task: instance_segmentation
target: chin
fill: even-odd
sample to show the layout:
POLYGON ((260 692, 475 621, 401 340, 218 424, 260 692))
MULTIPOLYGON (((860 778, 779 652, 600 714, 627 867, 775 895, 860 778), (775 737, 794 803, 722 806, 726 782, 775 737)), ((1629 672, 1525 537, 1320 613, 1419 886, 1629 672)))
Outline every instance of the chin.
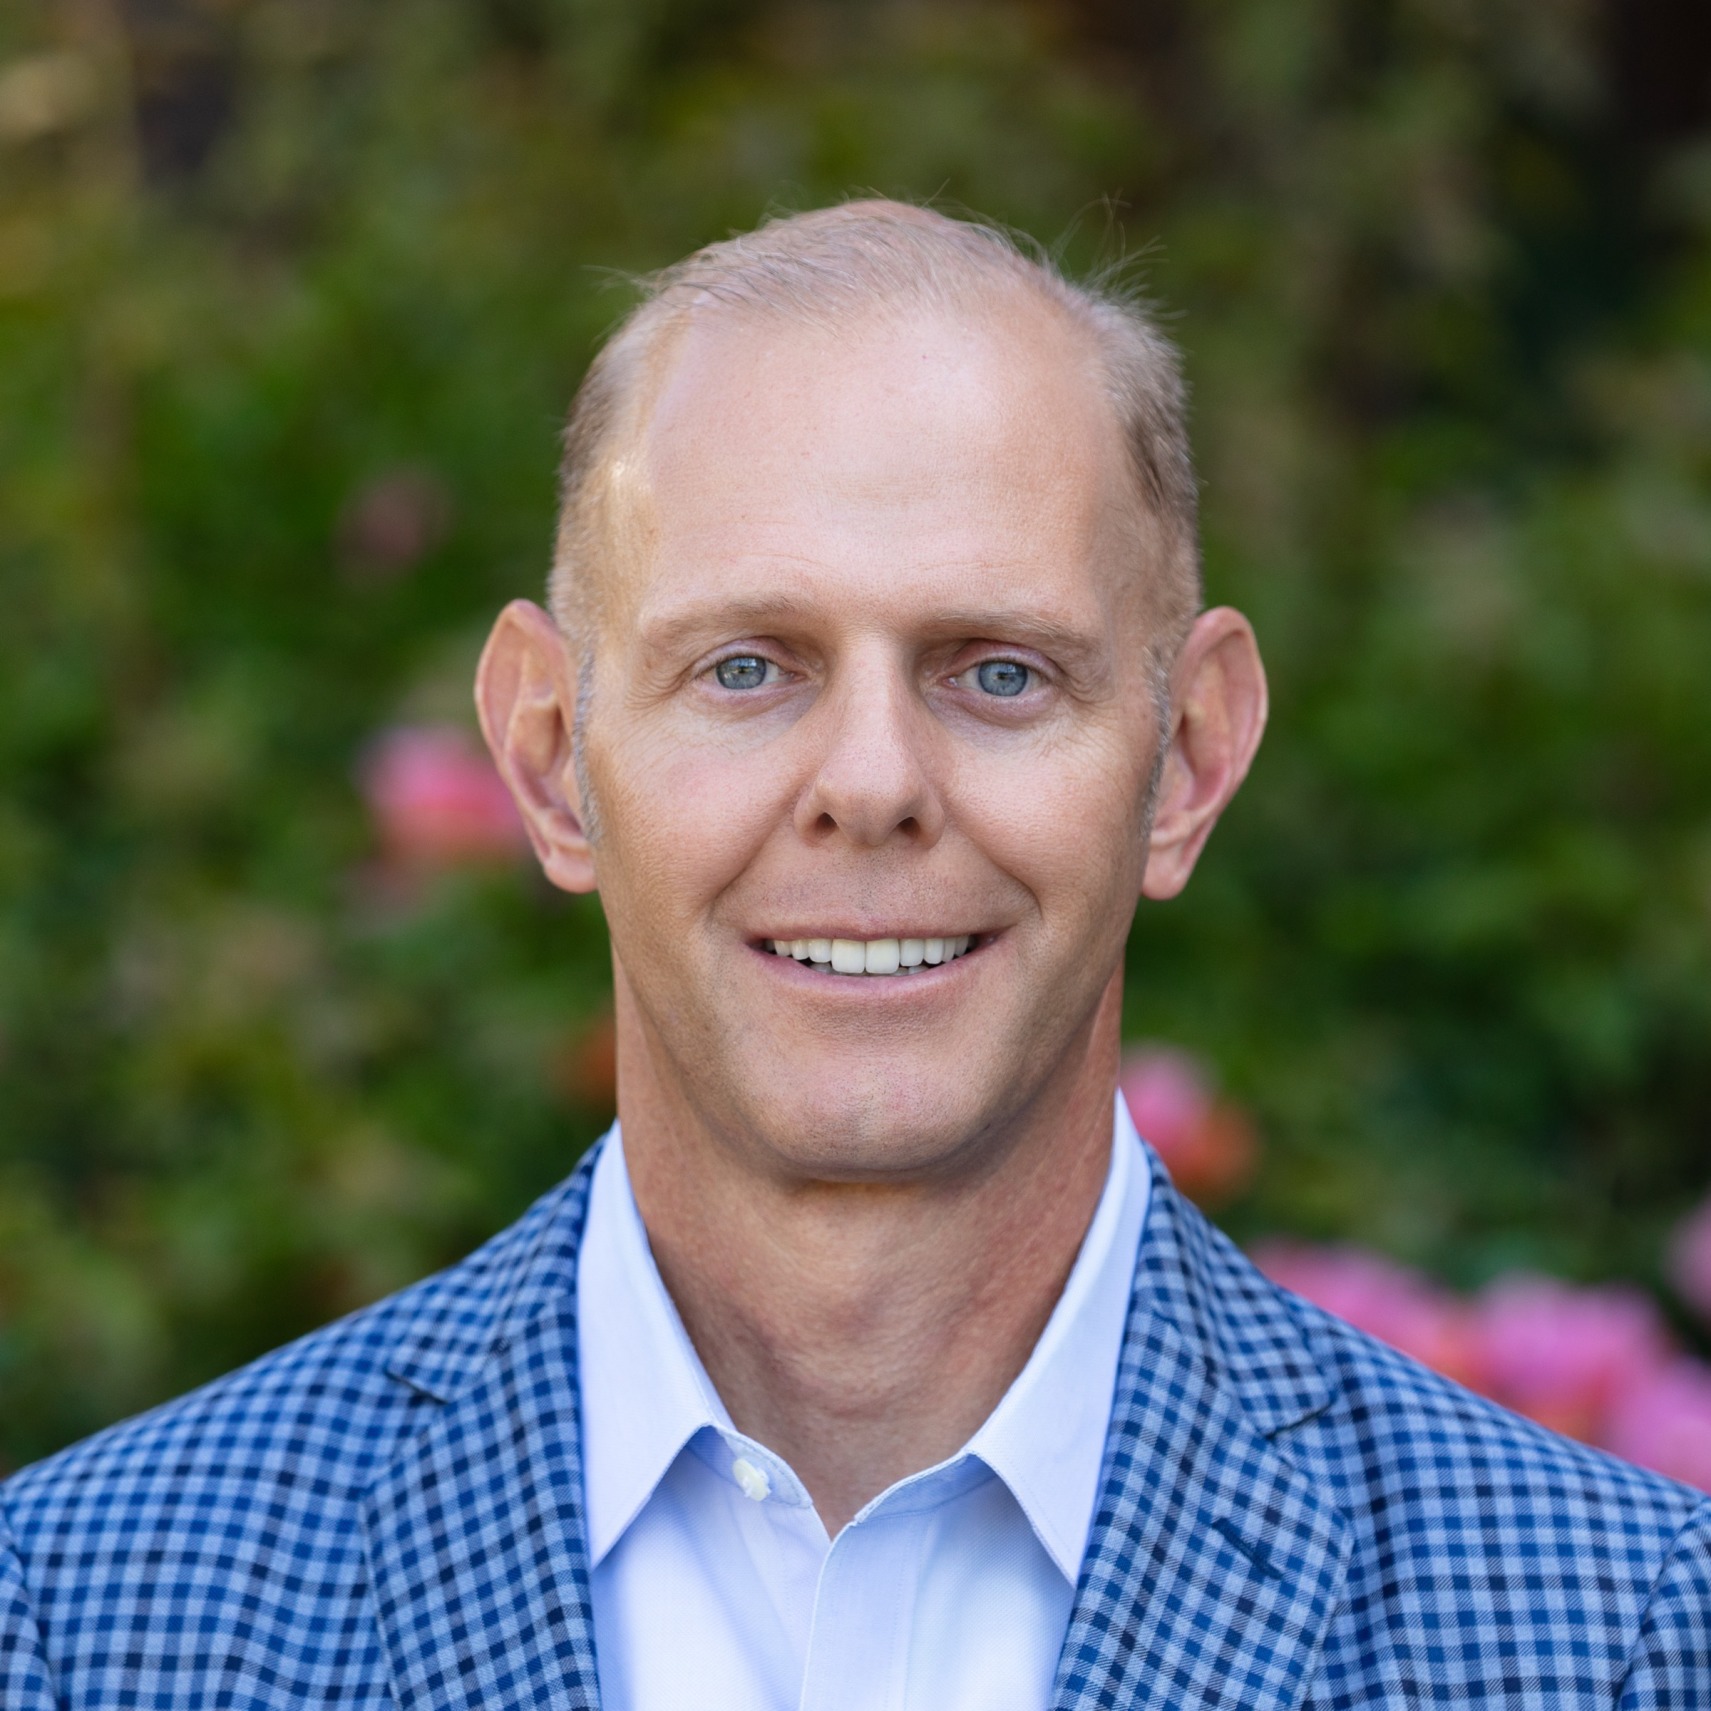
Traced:
POLYGON ((995 1127, 996 1114, 987 1103, 957 1096, 962 1090, 983 1084, 980 1076, 938 1065, 930 1074, 913 1075, 894 1066, 885 1075, 827 1075, 821 1085, 805 1087, 800 1081, 772 1088, 761 1106, 748 1099, 736 1119, 751 1140, 792 1173, 832 1180, 900 1180, 964 1168, 995 1127))

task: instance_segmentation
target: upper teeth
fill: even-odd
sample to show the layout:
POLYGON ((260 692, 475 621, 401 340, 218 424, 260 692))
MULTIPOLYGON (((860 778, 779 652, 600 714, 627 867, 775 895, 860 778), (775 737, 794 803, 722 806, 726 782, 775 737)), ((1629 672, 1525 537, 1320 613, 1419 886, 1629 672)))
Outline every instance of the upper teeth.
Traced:
POLYGON ((910 972, 922 966, 948 962, 966 953, 974 942, 971 935, 914 939, 883 938, 868 941, 822 938, 765 941, 766 949, 774 954, 809 962, 838 974, 890 975, 910 972))

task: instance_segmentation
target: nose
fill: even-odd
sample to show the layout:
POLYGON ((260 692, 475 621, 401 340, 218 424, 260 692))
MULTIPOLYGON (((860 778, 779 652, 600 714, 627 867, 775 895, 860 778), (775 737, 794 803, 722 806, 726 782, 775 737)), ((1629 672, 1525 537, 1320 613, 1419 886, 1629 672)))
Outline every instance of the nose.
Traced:
POLYGON ((934 733, 930 715, 901 669, 872 659, 849 662, 815 709, 816 741, 812 775, 796 806, 797 830, 815 843, 840 835, 855 845, 878 848, 898 836, 927 847, 936 842, 946 822, 943 799, 933 774, 934 733))

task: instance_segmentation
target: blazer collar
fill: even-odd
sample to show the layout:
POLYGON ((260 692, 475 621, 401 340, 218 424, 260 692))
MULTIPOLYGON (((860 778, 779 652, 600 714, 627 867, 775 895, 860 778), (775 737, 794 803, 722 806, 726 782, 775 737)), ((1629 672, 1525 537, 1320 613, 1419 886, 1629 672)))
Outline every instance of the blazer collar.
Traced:
MULTIPOLYGON (((1342 1585, 1349 1548, 1344 1520, 1271 1440, 1326 1407, 1336 1394, 1285 1300, 1176 1193, 1150 1150, 1151 1194, 1127 1320, 1098 1502, 1054 1691, 1052 1711, 1109 1705, 1170 1711, 1201 1706, 1289 1711, 1300 1701, 1342 1585)), ((386 1362, 388 1372, 421 1395, 429 1416, 366 1495, 362 1517, 374 1602, 399 1711, 466 1711, 467 1706, 598 1710, 576 1367, 576 1264, 594 1155, 570 1179, 463 1265, 423 1287, 386 1362)))
POLYGON ((598 1692, 583 1493, 575 1325, 577 1256, 594 1154, 571 1179, 464 1264, 422 1288, 419 1305, 387 1362, 387 1371, 422 1395, 431 1409, 425 1427, 403 1447, 365 1497, 362 1518, 374 1606, 398 1711, 539 1711, 598 1711, 598 1692))
POLYGON ((1344 1519, 1271 1440, 1329 1405, 1335 1393, 1285 1300, 1176 1192, 1152 1155, 1153 1183, 1118 1376, 1100 1499, 1059 1668, 1051 1711, 1120 1704, 1128 1711, 1179 1711, 1187 1706, 1291 1711, 1303 1697, 1346 1575, 1350 1544, 1344 1519))

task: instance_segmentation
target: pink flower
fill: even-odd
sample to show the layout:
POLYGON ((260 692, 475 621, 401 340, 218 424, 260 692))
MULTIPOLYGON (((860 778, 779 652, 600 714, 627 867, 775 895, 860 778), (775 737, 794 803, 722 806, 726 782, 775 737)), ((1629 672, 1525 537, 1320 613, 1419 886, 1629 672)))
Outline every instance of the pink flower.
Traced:
POLYGON ((510 793, 485 752, 458 727, 400 726, 381 735, 371 747, 361 767, 362 786, 388 857, 406 868, 439 869, 512 860, 529 845, 510 793))
POLYGON ((1711 1197, 1704 1203, 1678 1226, 1671 1239, 1669 1251, 1669 1277, 1682 1299, 1711 1322, 1711 1197))
POLYGON ((1120 1086, 1137 1129, 1154 1148, 1182 1192, 1200 1203, 1218 1203, 1245 1187, 1257 1163, 1258 1149, 1251 1122, 1239 1108, 1215 1098, 1201 1066, 1190 1055, 1170 1047, 1150 1046, 1126 1054, 1120 1073, 1120 1086))
POLYGON ((1578 1287, 1545 1277, 1514 1273, 1493 1283, 1479 1298, 1473 1318, 1474 1349, 1483 1387, 1496 1399, 1555 1430, 1589 1441, 1599 1441, 1607 1414, 1621 1395, 1650 1378, 1670 1357, 1670 1341, 1655 1305, 1638 1290, 1624 1286, 1578 1287))
POLYGON ((1472 1375, 1466 1308, 1455 1296, 1431 1283, 1422 1275, 1373 1252, 1350 1246, 1321 1246, 1273 1239, 1255 1248, 1252 1258, 1272 1280, 1436 1370, 1465 1383, 1472 1375))
POLYGON ((1655 1370, 1615 1397, 1601 1443, 1614 1454, 1711 1493, 1711 1368, 1683 1357, 1655 1370))

